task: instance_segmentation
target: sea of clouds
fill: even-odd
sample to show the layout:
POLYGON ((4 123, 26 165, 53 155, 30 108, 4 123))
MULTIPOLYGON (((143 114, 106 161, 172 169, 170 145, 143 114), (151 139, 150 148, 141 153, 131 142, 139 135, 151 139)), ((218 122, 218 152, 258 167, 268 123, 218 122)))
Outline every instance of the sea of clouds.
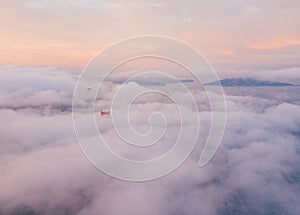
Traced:
MULTIPOLYGON (((192 88, 200 111, 201 129, 197 146, 189 158, 174 172, 160 179, 146 182, 127 182, 112 178, 99 171, 89 162, 81 151, 76 139, 72 121, 72 96, 77 77, 54 68, 15 66, 0 66, 0 214, 78 214, 83 215, 106 214, 201 214, 205 215, 218 214, 299 214, 300 210, 300 96, 298 87, 286 88, 262 88, 252 89, 248 93, 247 88, 241 90, 226 89, 227 121, 224 137, 219 149, 211 161, 203 169, 197 166, 200 153, 208 133, 210 125, 209 105, 204 91, 192 88)), ((158 110, 167 115, 170 123, 166 135, 159 144, 152 149, 135 151, 120 142, 109 119, 104 117, 97 119, 98 125, 105 139, 110 142, 113 149, 135 159, 150 159, 160 155, 168 150, 176 139, 180 123, 177 117, 175 105, 159 96, 150 95, 147 99, 137 99, 132 110, 132 126, 143 131, 148 129, 148 116, 154 110, 158 110)), ((99 105, 107 105, 111 95, 118 86, 112 83, 104 87, 105 95, 99 96, 99 105)), ((134 90, 134 87, 143 87, 128 82, 127 90, 134 90)), ((173 92, 179 97, 184 99, 182 92, 173 92)), ((83 102, 75 105, 87 107, 83 102)))

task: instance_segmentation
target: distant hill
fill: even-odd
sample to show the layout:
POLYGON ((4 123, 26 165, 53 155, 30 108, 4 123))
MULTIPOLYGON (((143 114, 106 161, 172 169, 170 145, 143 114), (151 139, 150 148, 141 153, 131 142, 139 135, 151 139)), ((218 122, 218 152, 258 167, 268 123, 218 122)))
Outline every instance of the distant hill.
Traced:
MULTIPOLYGON (((143 86, 143 85, 156 86, 164 86, 167 84, 177 83, 179 82, 186 83, 195 82, 191 79, 180 79, 180 80, 168 78, 166 77, 158 77, 160 78, 154 77, 140 77, 138 78, 133 78, 129 81, 131 82, 135 82, 140 85, 143 86)), ((126 79, 119 79, 117 80, 110 80, 114 83, 118 84, 122 84, 126 82, 126 79)))
POLYGON ((205 84, 206 85, 220 85, 220 84, 225 87, 252 87, 269 86, 277 87, 282 86, 296 86, 296 85, 288 83, 280 82, 274 82, 259 80, 251 78, 228 78, 230 79, 225 79, 218 81, 205 84))

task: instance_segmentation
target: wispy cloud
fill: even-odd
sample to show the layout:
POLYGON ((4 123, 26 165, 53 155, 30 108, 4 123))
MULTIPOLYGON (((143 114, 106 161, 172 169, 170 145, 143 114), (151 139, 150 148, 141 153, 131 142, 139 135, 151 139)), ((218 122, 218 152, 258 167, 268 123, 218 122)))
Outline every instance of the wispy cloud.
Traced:
POLYGON ((229 50, 217 50, 216 53, 220 55, 228 56, 232 56, 235 55, 233 51, 229 50))
POLYGON ((251 14, 256 14, 264 11, 263 10, 263 9, 259 7, 250 7, 244 10, 246 12, 244 13, 251 14))
POLYGON ((83 8, 100 9, 107 9, 113 7, 120 7, 121 5, 122 4, 106 1, 90 0, 84 1, 86 0, 60 0, 62 1, 54 0, 32 0, 25 3, 28 7, 35 9, 46 9, 64 6, 75 7, 83 8))
POLYGON ((300 44, 300 40, 298 39, 280 39, 278 40, 273 40, 262 43, 255 43, 247 45, 248 47, 248 48, 256 50, 276 50, 281 49, 292 46, 299 46, 300 44))

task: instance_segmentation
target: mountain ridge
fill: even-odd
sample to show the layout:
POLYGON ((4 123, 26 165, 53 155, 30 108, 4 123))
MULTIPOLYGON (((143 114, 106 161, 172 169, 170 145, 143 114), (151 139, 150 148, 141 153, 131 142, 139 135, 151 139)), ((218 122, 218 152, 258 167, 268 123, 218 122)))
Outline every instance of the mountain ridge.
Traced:
POLYGON ((226 78, 228 79, 223 79, 219 81, 211 82, 204 85, 212 85, 216 86, 217 85, 221 85, 224 87, 240 87, 238 86, 245 87, 251 87, 270 86, 274 87, 289 86, 299 86, 294 84, 283 82, 274 82, 270 81, 260 80, 253 78, 226 78))

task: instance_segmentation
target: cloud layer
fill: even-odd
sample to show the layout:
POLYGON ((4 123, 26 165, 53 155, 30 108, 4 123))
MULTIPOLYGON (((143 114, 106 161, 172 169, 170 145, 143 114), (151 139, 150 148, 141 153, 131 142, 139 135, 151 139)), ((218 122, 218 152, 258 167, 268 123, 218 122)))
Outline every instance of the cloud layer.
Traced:
MULTIPOLYGON (((77 78, 53 68, 43 68, 10 66, 1 68, 0 98, 0 213, 5 214, 17 213, 40 214, 78 214, 82 215, 105 214, 256 214, 297 214, 300 210, 299 202, 300 196, 300 115, 299 98, 285 90, 281 97, 274 98, 274 93, 250 92, 243 88, 244 94, 239 91, 228 90, 226 98, 228 107, 226 131, 221 146, 211 162, 203 168, 198 168, 197 164, 210 124, 210 115, 207 100, 203 91, 199 91, 197 87, 191 87, 200 109, 201 127, 199 142, 190 157, 173 173, 158 180, 140 183, 125 182, 106 176, 91 165, 80 150, 72 126, 71 105, 73 89, 77 78)), ((133 151, 118 140, 109 118, 98 118, 99 129, 102 129, 104 136, 119 153, 139 159, 148 159, 156 156, 169 149, 175 140, 180 124, 176 117, 176 108, 169 102, 160 97, 150 96, 149 102, 142 98, 135 103, 132 110, 132 124, 139 131, 147 130, 148 123, 146 119, 153 110, 159 110, 169 115, 170 129, 160 144, 149 151, 133 151)), ((105 87, 108 96, 98 101, 100 106, 107 103, 111 94, 117 86, 112 84, 105 87)), ((185 96, 177 92, 180 98, 185 96)))

